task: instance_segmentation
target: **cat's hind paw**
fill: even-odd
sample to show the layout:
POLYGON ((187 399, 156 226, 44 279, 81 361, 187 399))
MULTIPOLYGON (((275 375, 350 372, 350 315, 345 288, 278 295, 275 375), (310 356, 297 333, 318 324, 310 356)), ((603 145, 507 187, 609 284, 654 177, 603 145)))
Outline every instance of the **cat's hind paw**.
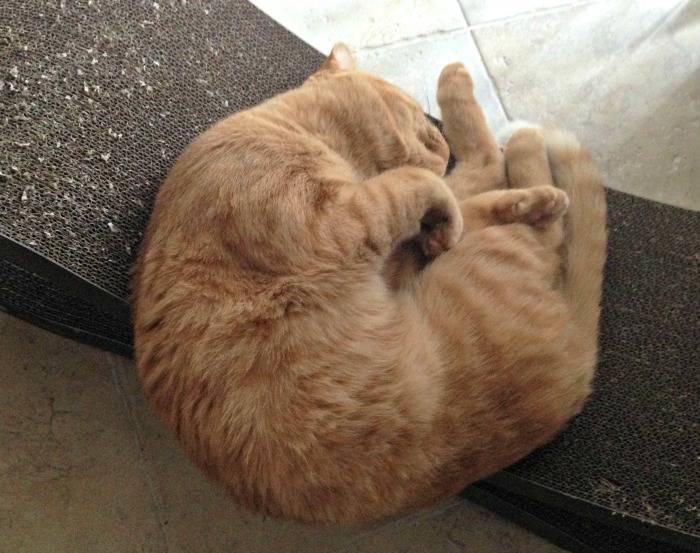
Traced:
POLYGON ((521 189, 512 189, 501 198, 494 203, 493 208, 494 213, 499 220, 504 223, 511 223, 518 222, 525 223, 540 227, 544 227, 561 217, 565 214, 569 206, 569 196, 561 190, 552 186, 545 185, 521 189))

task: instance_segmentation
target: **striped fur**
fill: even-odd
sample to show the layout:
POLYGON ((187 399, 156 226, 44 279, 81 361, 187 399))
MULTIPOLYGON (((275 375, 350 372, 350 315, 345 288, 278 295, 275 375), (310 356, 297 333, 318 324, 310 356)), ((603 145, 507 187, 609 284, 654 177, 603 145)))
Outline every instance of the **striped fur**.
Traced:
POLYGON ((135 272, 133 297, 137 366, 146 397, 198 466, 228 490, 239 503, 269 515, 329 523, 367 521, 436 501, 515 461, 556 434, 584 403, 594 370, 601 278, 605 252, 605 203, 598 173, 578 144, 560 134, 526 130, 516 132, 501 153, 473 97, 469 74, 459 65, 448 66, 440 77, 439 94, 448 139, 459 160, 454 173, 443 181, 448 146, 410 98, 387 83, 357 71, 347 49, 338 45, 321 69, 301 87, 220 122, 198 137, 182 154, 159 191, 135 272))

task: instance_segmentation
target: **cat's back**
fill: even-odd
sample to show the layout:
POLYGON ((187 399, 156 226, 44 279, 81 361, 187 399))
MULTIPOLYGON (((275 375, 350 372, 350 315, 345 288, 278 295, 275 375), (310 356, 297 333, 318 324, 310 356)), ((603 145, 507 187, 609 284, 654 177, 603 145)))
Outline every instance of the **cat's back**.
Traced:
POLYGON ((148 364, 148 355, 141 355, 159 341, 158 349, 167 352, 168 348, 189 351, 187 365, 196 364, 191 357, 207 347, 214 351, 224 349, 238 331, 250 336, 256 320, 275 320, 284 308, 286 295, 303 295, 305 286, 293 277, 299 265, 307 272, 314 267, 294 257, 295 246, 306 241, 308 207, 318 195, 319 182, 331 172, 343 178, 344 165, 306 128, 300 115, 314 110, 313 94, 296 89, 253 108, 236 113, 216 123, 193 140, 176 162, 159 190, 135 268, 133 294, 136 352, 141 364, 148 364))

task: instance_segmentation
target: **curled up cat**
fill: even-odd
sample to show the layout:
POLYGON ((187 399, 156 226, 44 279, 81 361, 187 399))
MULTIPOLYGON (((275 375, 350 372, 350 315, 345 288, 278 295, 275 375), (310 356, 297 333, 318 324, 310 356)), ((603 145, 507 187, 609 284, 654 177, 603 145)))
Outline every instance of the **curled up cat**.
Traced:
POLYGON ((412 99, 389 83, 358 70, 347 47, 337 45, 320 69, 300 87, 224 119, 196 138, 180 156, 160 189, 135 269, 133 297, 137 367, 149 403, 199 467, 243 505, 270 515, 331 524, 368 521, 440 500, 512 463, 553 438, 580 409, 588 395, 596 363, 599 309, 606 242, 604 187, 588 153, 568 134, 531 127, 514 131, 501 152, 473 95, 471 77, 460 63, 444 68, 437 89, 447 142, 412 99), (444 178, 450 149, 458 159, 454 171, 444 178))

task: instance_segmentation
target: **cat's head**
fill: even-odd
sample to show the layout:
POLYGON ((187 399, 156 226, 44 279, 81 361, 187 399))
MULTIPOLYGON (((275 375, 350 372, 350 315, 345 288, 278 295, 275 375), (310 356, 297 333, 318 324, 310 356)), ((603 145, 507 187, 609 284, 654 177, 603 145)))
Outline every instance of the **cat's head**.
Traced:
POLYGON ((319 69, 308 81, 316 83, 324 83, 340 88, 346 93, 338 95, 339 101, 344 102, 349 113, 353 115, 355 124, 369 126, 373 137, 377 137, 375 143, 367 144, 368 154, 377 156, 378 166, 387 169, 407 165, 422 167, 441 175, 445 172, 449 156, 449 148, 441 133, 426 116, 417 102, 399 88, 380 78, 358 70, 355 60, 346 45, 338 42, 319 69))

